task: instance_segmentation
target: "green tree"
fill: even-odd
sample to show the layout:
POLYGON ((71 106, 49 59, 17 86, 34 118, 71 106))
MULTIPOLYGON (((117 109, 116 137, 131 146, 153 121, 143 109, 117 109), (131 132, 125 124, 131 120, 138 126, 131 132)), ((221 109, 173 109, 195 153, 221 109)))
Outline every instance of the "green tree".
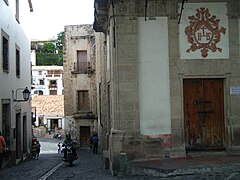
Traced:
POLYGON ((61 32, 57 34, 57 38, 56 49, 58 52, 59 62, 62 66, 63 64, 63 48, 64 36, 64 32, 61 32))
POLYGON ((39 45, 36 51, 36 65, 39 66, 48 66, 53 65, 62 66, 63 64, 63 46, 64 36, 64 32, 61 32, 57 34, 56 46, 54 43, 50 42, 46 42, 41 46, 39 45))
POLYGON ((59 64, 58 58, 58 54, 50 53, 42 53, 36 52, 36 65, 39 66, 53 66, 51 65, 61 66, 61 64, 59 64))
POLYGON ((54 44, 50 42, 45 42, 43 45, 43 50, 42 48, 43 51, 41 52, 46 53, 55 53, 55 48, 56 48, 54 44))

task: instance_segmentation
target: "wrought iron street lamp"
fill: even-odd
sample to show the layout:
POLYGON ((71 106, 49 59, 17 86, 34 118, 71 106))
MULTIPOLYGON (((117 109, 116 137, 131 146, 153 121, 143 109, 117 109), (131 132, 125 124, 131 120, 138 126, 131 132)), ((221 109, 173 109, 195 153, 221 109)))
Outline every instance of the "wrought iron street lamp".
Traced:
MULTIPOLYGON (((30 92, 31 93, 28 89, 27 87, 25 88, 18 88, 15 92, 15 99, 12 100, 15 102, 28 101, 30 96, 30 92), (18 91, 20 90, 24 90, 22 91, 23 99, 18 99, 18 91)), ((13 93, 14 96, 14 91, 12 91, 13 93)))

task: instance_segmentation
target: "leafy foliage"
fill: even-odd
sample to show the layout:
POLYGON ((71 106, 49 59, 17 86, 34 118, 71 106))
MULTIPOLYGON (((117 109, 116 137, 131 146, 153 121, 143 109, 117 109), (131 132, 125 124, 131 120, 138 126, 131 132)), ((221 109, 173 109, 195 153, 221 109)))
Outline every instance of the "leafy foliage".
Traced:
POLYGON ((52 66, 50 65, 62 66, 62 62, 59 61, 59 55, 54 53, 42 53, 36 52, 36 60, 37 58, 36 65, 39 66, 52 66))
POLYGON ((50 41, 48 42, 44 42, 43 45, 40 45, 40 43, 36 49, 36 65, 39 66, 52 66, 50 65, 62 66, 63 64, 63 48, 64 32, 60 32, 57 36, 58 36, 56 41, 54 43, 50 41))
POLYGON ((59 53, 63 53, 63 46, 64 36, 64 32, 61 32, 57 34, 58 39, 57 37, 56 49, 57 49, 59 53))
POLYGON ((64 32, 61 32, 57 34, 58 39, 57 37, 56 50, 58 51, 59 57, 58 55, 59 61, 60 63, 61 61, 61 67, 63 64, 63 50, 64 36, 64 32))
POLYGON ((43 50, 42 48, 43 51, 41 52, 46 53, 54 53, 55 51, 55 45, 53 43, 47 42, 43 44, 43 50))

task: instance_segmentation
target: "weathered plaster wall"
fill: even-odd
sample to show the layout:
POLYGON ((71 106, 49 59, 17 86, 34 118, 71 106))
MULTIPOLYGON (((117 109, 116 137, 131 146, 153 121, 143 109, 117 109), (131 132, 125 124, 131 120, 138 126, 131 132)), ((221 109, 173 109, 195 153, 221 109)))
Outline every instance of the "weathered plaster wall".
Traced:
POLYGON ((170 103, 170 95, 169 91, 170 87, 169 82, 169 64, 168 41, 168 24, 167 17, 157 17, 156 19, 149 21, 145 21, 144 18, 138 18, 138 41, 139 77, 139 93, 140 129, 140 133, 144 135, 150 135, 171 134, 171 126, 170 103))
POLYGON ((64 103, 65 115, 72 115, 77 109, 77 90, 89 90, 90 110, 96 113, 96 95, 95 74, 88 75, 90 74, 79 74, 73 73, 74 69, 74 65, 77 61, 77 50, 87 50, 87 59, 91 68, 95 70, 95 39, 93 30, 91 25, 73 25, 71 26, 65 26, 65 33, 64 56, 64 60, 63 64, 64 68, 64 103))
POLYGON ((96 77, 95 70, 96 72, 95 62, 96 64, 95 47, 95 35, 92 26, 93 25, 85 24, 82 25, 75 25, 65 26, 64 53, 63 63, 64 71, 64 108, 66 123, 66 132, 70 132, 77 141, 81 140, 80 139, 80 126, 86 126, 90 127, 90 134, 97 130, 97 122, 95 118, 97 115, 97 96, 96 77), (87 51, 87 57, 88 69, 86 73, 82 73, 78 72, 74 66, 77 62, 77 52, 82 50, 87 51), (78 95, 77 93, 81 90, 88 91, 88 95, 89 107, 88 112, 82 112, 78 111, 77 107, 78 103, 78 95), (93 112, 89 114, 94 116, 92 119, 91 117, 87 118, 86 117, 89 112, 93 112))

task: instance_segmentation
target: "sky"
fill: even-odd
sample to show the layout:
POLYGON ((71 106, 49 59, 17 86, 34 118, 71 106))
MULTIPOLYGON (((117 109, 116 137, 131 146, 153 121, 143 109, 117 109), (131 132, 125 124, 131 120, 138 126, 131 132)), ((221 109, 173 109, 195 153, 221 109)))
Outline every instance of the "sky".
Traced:
POLYGON ((56 38, 58 33, 64 30, 64 26, 67 25, 92 24, 93 24, 94 18, 94 0, 32 0, 33 12, 30 12, 28 2, 27 0, 20 0, 20 22, 26 34, 30 40, 46 40, 56 38))

